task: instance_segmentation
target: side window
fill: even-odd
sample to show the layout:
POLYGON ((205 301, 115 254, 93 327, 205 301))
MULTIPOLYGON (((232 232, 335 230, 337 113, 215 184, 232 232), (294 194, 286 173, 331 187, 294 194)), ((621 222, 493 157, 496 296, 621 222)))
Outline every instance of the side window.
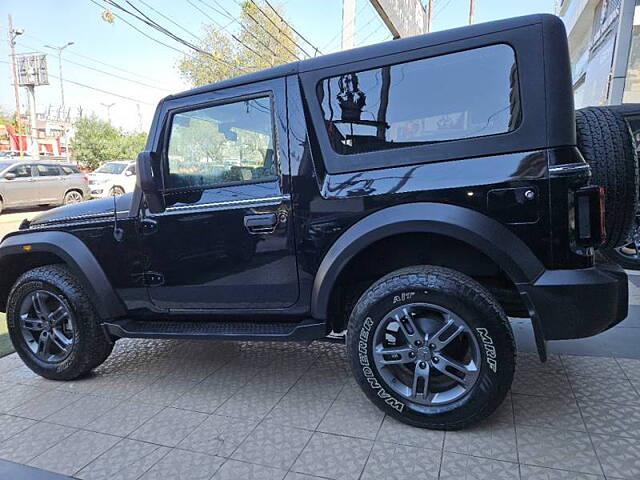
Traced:
POLYGON ((66 175, 76 174, 80 172, 77 169, 77 168, 70 166, 62 166, 60 167, 65 175, 66 175))
POLYGON ((520 118, 520 103, 515 55, 511 47, 500 44, 363 71, 350 73, 325 79, 318 85, 318 94, 330 143, 336 152, 345 155, 505 133, 517 128, 520 118))
POLYGON ((273 129, 270 97, 263 97, 178 113, 173 116, 168 148, 168 176, 165 180, 165 188, 169 189, 193 187, 210 187, 232 183, 253 182, 275 178, 277 172, 275 163, 273 129))
POLYGON ((8 173, 12 173, 15 174, 16 178, 27 178, 31 177, 31 166, 29 165, 19 165, 10 170, 8 173))
POLYGON ((38 173, 38 175, 42 177, 45 176, 55 176, 60 175, 60 170, 57 166, 51 165, 47 165, 39 164, 36 166, 38 173))

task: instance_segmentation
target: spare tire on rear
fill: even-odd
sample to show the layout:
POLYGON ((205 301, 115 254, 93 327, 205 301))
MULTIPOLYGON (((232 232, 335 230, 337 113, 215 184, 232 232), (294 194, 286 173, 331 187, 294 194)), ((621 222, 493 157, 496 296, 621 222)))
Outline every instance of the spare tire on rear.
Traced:
POLYGON ((607 237, 603 247, 617 247, 625 244, 630 234, 636 213, 636 206, 638 198, 638 162, 635 143, 628 124, 621 113, 610 107, 588 107, 576 111, 577 145, 585 160, 590 164, 592 172, 591 184, 605 188, 605 225, 607 237))

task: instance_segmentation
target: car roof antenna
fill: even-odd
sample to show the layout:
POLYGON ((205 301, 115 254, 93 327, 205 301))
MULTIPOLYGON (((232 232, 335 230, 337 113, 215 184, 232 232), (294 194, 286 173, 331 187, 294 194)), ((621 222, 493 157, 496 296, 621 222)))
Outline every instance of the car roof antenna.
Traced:
POLYGON ((113 199, 113 206, 114 222, 113 235, 114 239, 118 242, 122 242, 124 238, 124 230, 118 226, 118 219, 117 214, 118 216, 117 208, 116 195, 112 195, 113 199))

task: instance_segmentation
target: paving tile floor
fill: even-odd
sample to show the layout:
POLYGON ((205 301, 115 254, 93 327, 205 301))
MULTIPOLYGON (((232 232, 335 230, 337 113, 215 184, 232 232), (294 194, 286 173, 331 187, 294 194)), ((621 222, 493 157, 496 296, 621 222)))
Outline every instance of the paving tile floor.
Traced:
POLYGON ((108 361, 87 378, 65 384, 44 380, 29 372, 14 354, 0 359, 0 459, 81 479, 316 479, 523 479, 640 479, 640 359, 555 355, 542 365, 533 353, 519 353, 515 383, 503 406, 486 422, 461 432, 440 432, 412 428, 391 419, 370 404, 349 375, 344 346, 319 342, 310 344, 277 343, 120 340, 108 361), (200 372, 196 378, 186 379, 179 372, 192 365, 200 372))
MULTIPOLYGON (((499 410, 484 423, 460 432, 429 431, 403 425, 373 407, 351 378, 344 345, 316 342, 311 344, 148 340, 119 340, 110 358, 89 377, 70 382, 52 382, 31 373, 15 354, 0 359, 0 475, 25 464, 24 479, 43 470, 79 479, 217 479, 374 479, 553 480, 640 479, 640 347, 611 343, 608 356, 552 354, 547 363, 541 364, 534 353, 520 351, 512 390, 499 410), (635 353, 615 357, 616 351, 635 353)), ((640 331, 640 311, 632 308, 640 302, 640 277, 631 279, 632 316, 617 328, 627 330, 620 336, 634 341, 640 331)), ((518 338, 519 347, 527 351, 527 339, 518 338)))

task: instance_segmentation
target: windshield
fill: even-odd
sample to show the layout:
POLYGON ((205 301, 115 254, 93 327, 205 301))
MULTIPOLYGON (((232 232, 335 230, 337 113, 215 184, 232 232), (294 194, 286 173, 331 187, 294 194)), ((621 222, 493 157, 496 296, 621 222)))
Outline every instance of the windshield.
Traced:
POLYGON ((120 174, 123 172, 127 165, 123 163, 117 163, 107 162, 101 166, 97 169, 96 169, 94 173, 120 174))
POLYGON ((0 162, 0 172, 4 170, 14 164, 16 162, 8 162, 4 161, 6 162, 0 162))

